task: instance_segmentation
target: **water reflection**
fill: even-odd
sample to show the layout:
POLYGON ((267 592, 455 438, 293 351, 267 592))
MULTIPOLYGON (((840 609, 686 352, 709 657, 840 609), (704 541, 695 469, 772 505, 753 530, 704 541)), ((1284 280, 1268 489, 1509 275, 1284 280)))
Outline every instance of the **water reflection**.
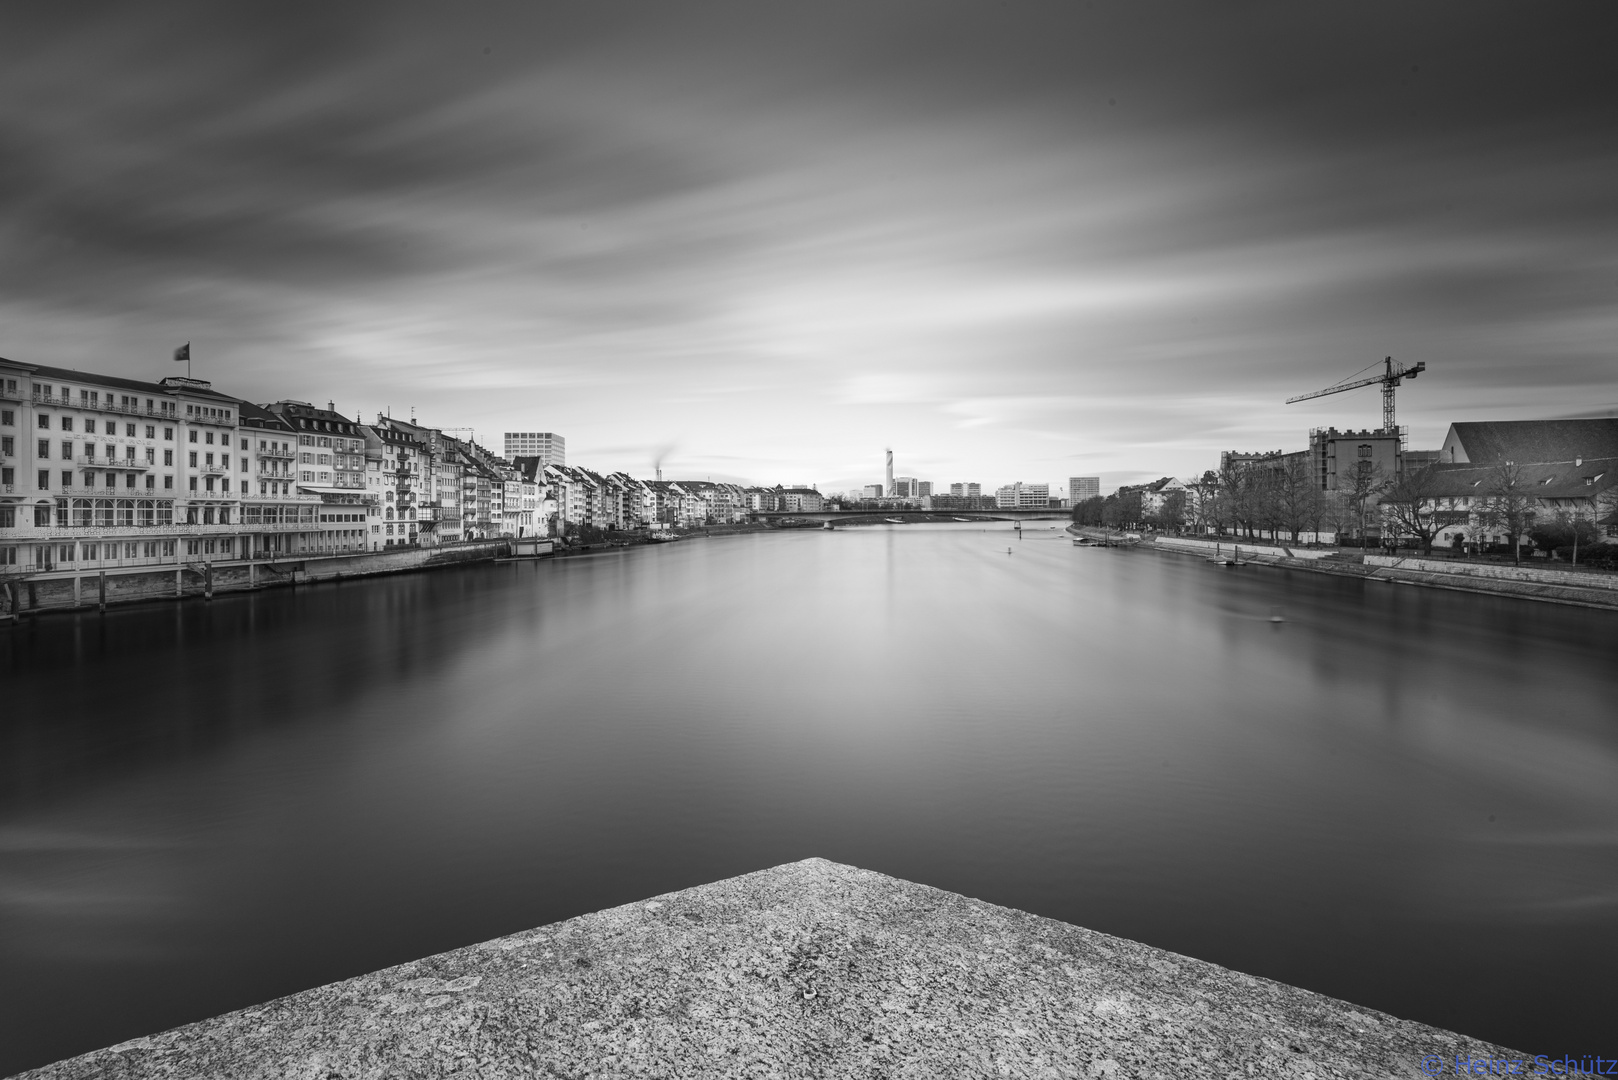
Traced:
POLYGON ((1125 935, 1531 1050, 1594 1050, 1616 1001, 1600 972, 1618 951, 1615 618, 1600 613, 1119 551, 1074 549, 1059 533, 988 531, 972 524, 726 538, 533 565, 500 565, 36 622, 0 636, 0 1006, 14 1020, 0 1037, 0 1072, 489 936, 814 853, 1125 935))

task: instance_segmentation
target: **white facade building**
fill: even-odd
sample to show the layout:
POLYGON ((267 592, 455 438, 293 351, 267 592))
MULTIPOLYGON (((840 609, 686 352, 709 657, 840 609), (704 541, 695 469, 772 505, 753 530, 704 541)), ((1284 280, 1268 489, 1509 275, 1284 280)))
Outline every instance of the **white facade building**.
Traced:
POLYGON ((540 457, 543 465, 566 465, 565 437, 549 432, 505 432, 504 437, 504 458, 512 462, 518 457, 540 457))

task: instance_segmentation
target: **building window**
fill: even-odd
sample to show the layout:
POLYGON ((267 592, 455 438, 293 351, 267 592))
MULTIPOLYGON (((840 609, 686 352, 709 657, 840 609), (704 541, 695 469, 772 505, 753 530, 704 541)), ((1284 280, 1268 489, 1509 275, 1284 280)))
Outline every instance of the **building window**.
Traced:
POLYGON ((145 438, 151 439, 156 437, 156 430, 154 425, 145 425, 145 438))
POLYGON ((170 427, 164 427, 164 439, 167 441, 173 441, 174 437, 174 428, 170 427))
POLYGON ((190 430, 188 433, 188 441, 191 443, 197 443, 197 430, 190 430))
MULTIPOLYGON (((64 431, 73 431, 73 417, 63 417, 61 420, 60 429, 64 431)), ((93 426, 86 428, 93 433, 93 426)))

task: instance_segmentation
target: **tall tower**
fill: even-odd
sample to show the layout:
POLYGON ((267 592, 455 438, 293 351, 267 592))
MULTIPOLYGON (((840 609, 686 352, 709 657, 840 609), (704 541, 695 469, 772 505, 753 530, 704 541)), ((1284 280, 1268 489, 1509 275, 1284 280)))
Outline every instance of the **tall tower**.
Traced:
POLYGON ((893 452, 890 447, 886 452, 885 495, 891 498, 895 493, 895 484, 893 470, 893 452))

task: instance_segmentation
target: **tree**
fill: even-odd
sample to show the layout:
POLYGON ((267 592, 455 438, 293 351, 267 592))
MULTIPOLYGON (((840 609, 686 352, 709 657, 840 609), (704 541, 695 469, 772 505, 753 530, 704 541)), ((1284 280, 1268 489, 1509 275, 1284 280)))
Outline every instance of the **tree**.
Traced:
POLYGON ((1280 522, 1290 533, 1293 544, 1300 542, 1300 534, 1314 522, 1318 522, 1320 514, 1320 493, 1315 485, 1307 460, 1301 456, 1289 457, 1273 477, 1273 497, 1280 522))
POLYGON ((1156 516, 1158 528, 1166 530, 1177 530, 1185 523, 1186 493, 1181 490, 1173 490, 1164 497, 1156 516))
POLYGON ((1513 552, 1514 564, 1521 566, 1520 546, 1534 519, 1534 499, 1526 485, 1521 468, 1508 460, 1496 466, 1486 484, 1482 510, 1483 517, 1494 527, 1505 534, 1513 552))
POLYGON ((1403 535, 1413 535, 1423 544, 1424 554, 1431 556, 1433 538, 1440 529, 1439 523, 1437 474, 1430 466, 1401 475, 1388 489, 1381 504, 1387 515, 1403 535))
POLYGON ((1575 565, 1580 551, 1587 550, 1599 542, 1599 530, 1592 521, 1565 510, 1559 510, 1554 517, 1546 520, 1536 520, 1529 530, 1529 535, 1538 549, 1560 553, 1560 549, 1571 548, 1569 552, 1575 565))
POLYGON ((1320 503, 1320 523, 1332 530, 1334 542, 1342 543, 1344 536, 1351 533, 1358 520, 1358 510, 1346 492, 1338 491, 1322 492, 1320 503))
POLYGON ((1075 524, 1095 526, 1102 524, 1102 516, 1106 501, 1102 496, 1093 496, 1077 504, 1073 509, 1073 520, 1075 524))
POLYGON ((1194 528, 1199 533, 1205 533, 1211 525, 1218 532, 1220 510, 1218 505, 1219 493, 1219 481, 1218 474, 1212 470, 1207 470, 1198 478, 1190 482, 1187 486, 1191 496, 1189 508, 1192 515, 1194 528))
POLYGON ((1356 463, 1357 467, 1345 473, 1339 472, 1339 487, 1354 510, 1357 521, 1357 535, 1362 546, 1364 542, 1366 522, 1370 509, 1387 486, 1380 466, 1362 458, 1356 463))

